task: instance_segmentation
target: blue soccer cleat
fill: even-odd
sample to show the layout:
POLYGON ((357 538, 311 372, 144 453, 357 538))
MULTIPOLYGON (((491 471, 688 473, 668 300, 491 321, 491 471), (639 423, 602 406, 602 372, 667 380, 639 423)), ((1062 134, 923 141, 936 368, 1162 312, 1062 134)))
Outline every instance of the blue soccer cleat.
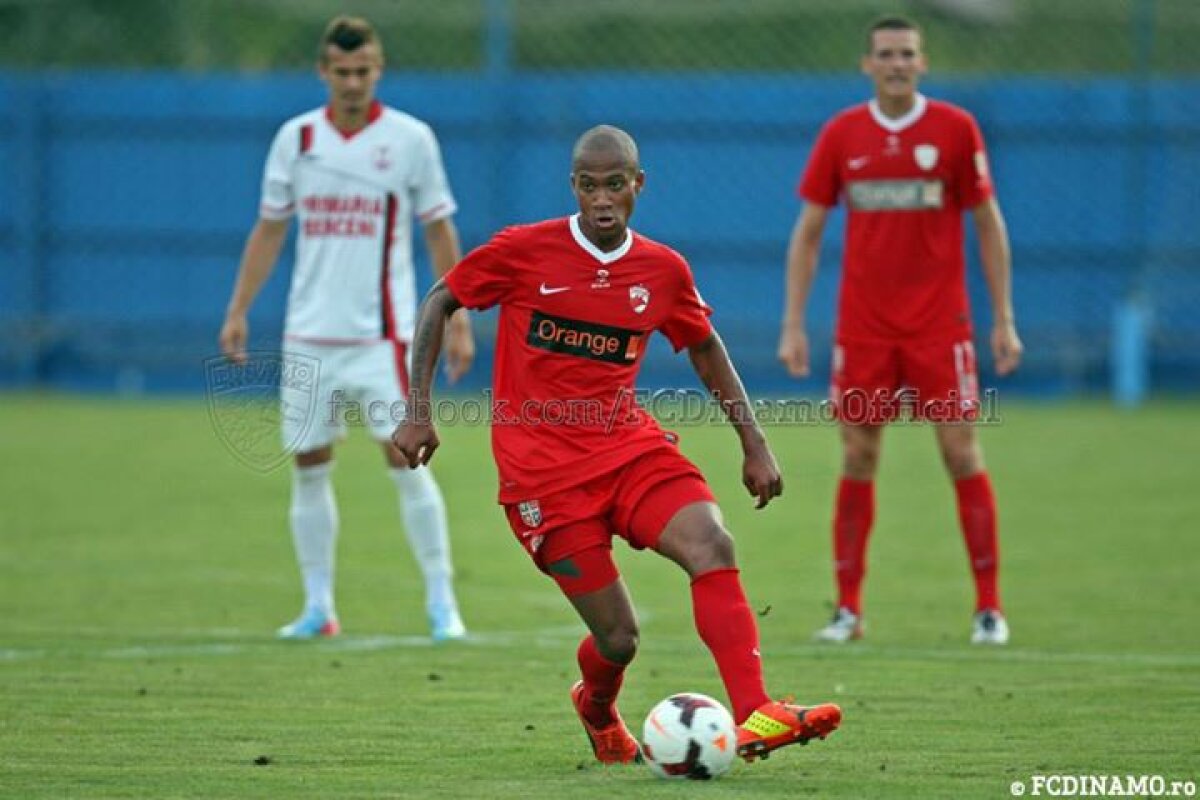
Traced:
POLYGON ((432 640, 437 643, 464 639, 467 635, 467 631, 457 608, 441 606, 428 609, 432 640))
POLYGON ((315 609, 305 610, 301 616, 292 622, 278 629, 277 638, 288 640, 305 640, 320 637, 332 637, 338 635, 341 631, 340 624, 336 618, 327 612, 315 609))

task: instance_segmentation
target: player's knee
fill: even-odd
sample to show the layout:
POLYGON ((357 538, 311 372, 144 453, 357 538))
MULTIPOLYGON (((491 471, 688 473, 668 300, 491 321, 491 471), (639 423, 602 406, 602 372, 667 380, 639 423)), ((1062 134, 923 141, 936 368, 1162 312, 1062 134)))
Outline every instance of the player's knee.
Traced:
POLYGON ((328 445, 307 451, 295 453, 295 464, 297 468, 304 469, 315 467, 330 463, 333 459, 333 447, 328 445))
POLYGON ((956 480, 969 477, 983 470, 984 466, 981 450, 975 442, 952 446, 943 446, 941 455, 947 472, 956 480))
POLYGON ((405 503, 412 504, 426 504, 442 502, 442 496, 439 488, 430 471, 427 467, 420 467, 416 469, 411 469, 406 465, 392 469, 391 474, 396 485, 402 496, 405 503))
POLYGON ((692 577, 714 570, 729 568, 735 566, 735 550, 733 538, 720 522, 711 518, 699 526, 685 567, 692 577))
POLYGON ((874 477, 878 466, 880 454, 880 449, 875 443, 856 443, 847 445, 844 450, 843 471, 846 476, 858 480, 868 480, 874 477))
POLYGON ((634 658, 638 649, 640 633, 636 623, 631 621, 619 624, 609 629, 593 634, 596 640, 597 647, 603 656, 610 661, 621 664, 629 664, 634 658))

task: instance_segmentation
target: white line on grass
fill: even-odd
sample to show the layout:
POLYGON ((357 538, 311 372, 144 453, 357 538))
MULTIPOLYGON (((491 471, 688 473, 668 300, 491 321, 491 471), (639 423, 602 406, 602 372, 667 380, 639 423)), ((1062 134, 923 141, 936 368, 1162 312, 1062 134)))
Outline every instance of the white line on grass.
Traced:
MULTIPOLYGON (((153 658, 230 656, 275 652, 286 647, 310 647, 323 652, 369 652, 393 649, 430 648, 435 646, 428 637, 412 635, 344 635, 335 639, 306 642, 282 642, 242 631, 221 628, 219 634, 215 631, 192 631, 192 635, 233 638, 239 641, 156 644, 115 647, 87 647, 64 649, 32 648, 0 648, 0 663, 52 659, 106 659, 119 660, 153 658)), ((884 660, 935 661, 1000 661, 1046 664, 1106 664, 1151 667, 1200 667, 1200 655, 1153 653, 1107 653, 1063 652, 1015 648, 906 648, 856 644, 838 647, 815 644, 770 646, 767 655, 824 658, 862 658, 884 660)), ((560 648, 582 635, 582 627, 569 625, 532 630, 472 634, 462 642, 437 647, 536 647, 542 649, 560 648)), ((691 653, 696 651, 700 641, 689 637, 658 636, 646 642, 643 649, 649 652, 691 653)))

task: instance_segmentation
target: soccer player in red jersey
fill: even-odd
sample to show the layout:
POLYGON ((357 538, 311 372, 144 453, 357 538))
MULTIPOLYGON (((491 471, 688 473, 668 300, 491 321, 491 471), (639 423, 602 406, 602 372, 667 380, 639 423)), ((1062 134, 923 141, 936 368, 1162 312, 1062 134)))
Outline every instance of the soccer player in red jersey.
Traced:
POLYGON ((638 645, 638 625, 628 592, 611 556, 614 533, 637 549, 650 548, 680 565, 690 575, 695 627, 714 657, 739 725, 738 754, 750 761, 782 746, 826 736, 840 724, 841 712, 835 704, 804 707, 771 700, 764 687, 756 623, 740 583, 733 543, 702 474, 678 451, 675 435, 666 432, 632 399, 636 377, 650 334, 659 330, 677 350, 687 349, 695 371, 719 401, 743 444, 743 482, 760 509, 783 491, 780 473, 724 346, 709 321, 710 310, 697 292, 688 263, 676 252, 627 228, 644 181, 634 140, 618 128, 599 126, 583 134, 573 150, 571 183, 580 211, 571 217, 505 229, 469 255, 431 289, 422 306, 415 337, 411 400, 415 411, 396 430, 393 441, 414 467, 428 463, 439 443, 430 415, 430 386, 447 317, 460 307, 483 309, 499 305, 492 427, 493 449, 500 477, 499 498, 514 533, 537 567, 556 582, 590 630, 576 653, 582 677, 570 694, 598 760, 609 764, 640 760, 639 746, 619 715, 615 701, 638 645))
POLYGON ((958 500, 959 517, 977 589, 971 641, 978 644, 1005 644, 1009 636, 997 589, 996 502, 973 425, 979 410, 978 384, 966 287, 962 212, 971 211, 992 304, 991 349, 998 375, 1010 374, 1020 361, 1021 347, 1013 316, 1008 237, 992 185, 982 135, 972 116, 960 108, 919 95, 917 85, 926 68, 919 28, 907 19, 888 16, 871 25, 862 67, 875 84, 875 99, 836 115, 821 131, 798 190, 804 202, 787 254, 787 304, 778 355, 794 378, 809 374, 809 345, 804 316, 830 207, 844 199, 848 213, 830 396, 839 415, 844 463, 834 510, 834 562, 839 598, 835 616, 816 638, 841 643, 863 635, 862 587, 868 539, 875 514, 874 480, 885 425, 903 408, 932 425, 958 500))
POLYGON ((902 407, 932 423, 945 467, 954 482, 960 521, 977 589, 972 643, 1005 644, 1009 636, 997 589, 996 504, 973 424, 979 409, 976 366, 966 290, 962 214, 969 210, 978 235, 982 264, 992 303, 991 347, 997 374, 1005 375, 1017 368, 1023 349, 1015 327, 1011 296, 1010 251, 1004 222, 994 194, 982 136, 972 115, 959 107, 924 97, 916 87, 926 68, 920 30, 909 20, 891 16, 872 24, 861 69, 874 81, 875 99, 839 113, 821 131, 798 189, 804 204, 788 249, 786 307, 778 355, 793 377, 809 374, 809 347, 805 327, 805 307, 817 267, 822 235, 830 208, 843 200, 849 209, 833 358, 831 396, 839 417, 844 460, 833 521, 834 556, 839 598, 833 621, 816 635, 823 640, 841 642, 862 636, 861 586, 875 503, 873 482, 880 453, 883 428, 902 407))

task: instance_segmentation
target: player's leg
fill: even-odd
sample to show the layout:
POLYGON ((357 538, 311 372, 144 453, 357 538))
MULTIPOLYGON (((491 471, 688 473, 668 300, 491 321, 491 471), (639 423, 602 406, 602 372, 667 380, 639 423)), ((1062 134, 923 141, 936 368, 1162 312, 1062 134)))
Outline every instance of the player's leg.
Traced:
POLYGON ((460 614, 453 586, 453 570, 446 509, 441 491, 428 467, 410 469, 399 452, 389 441, 381 442, 389 468, 389 473, 397 489, 404 530, 425 582, 425 601, 432 637, 437 641, 460 639, 466 636, 466 630, 460 614))
POLYGON ((865 578, 868 546, 875 515, 874 481, 882 448, 883 426, 895 416, 894 391, 899 385, 898 361, 891 345, 856 343, 841 343, 834 350, 832 373, 831 396, 838 414, 843 460, 842 472, 835 498, 832 523, 833 559, 838 596, 835 612, 830 622, 816 632, 815 639, 840 644, 863 636, 862 584, 865 578))
POLYGON ((970 422, 937 424, 935 428, 939 448, 948 473, 954 484, 959 522, 969 560, 976 591, 975 613, 973 620, 972 642, 979 644, 1006 644, 1009 636, 1008 627, 1001 609, 998 587, 998 562, 999 556, 996 501, 974 426, 970 422))
POLYGON ((576 594, 573 588, 556 577, 565 594, 590 631, 576 650, 581 679, 572 687, 571 697, 597 759, 604 763, 621 763, 640 762, 642 758, 639 745, 617 710, 617 699, 627 667, 636 654, 639 634, 634 610, 626 588, 612 561, 610 547, 596 546, 547 566, 552 577, 566 574, 564 560, 571 564, 570 572, 589 581, 599 576, 611 576, 612 580, 603 588, 576 594))
POLYGON ((661 531, 654 548, 662 555, 672 560, 686 571, 690 578, 694 622, 699 636, 713 656, 729 696, 735 721, 741 723, 759 707, 770 700, 763 681, 759 637, 755 618, 745 594, 735 560, 733 540, 723 525, 718 508, 713 502, 699 501, 680 508, 661 531))
POLYGON ((313 405, 305 414, 286 406, 282 413, 284 446, 295 452, 289 512, 289 520, 297 562, 301 573, 305 598, 304 608, 299 618, 277 630, 280 638, 299 639, 336 635, 340 630, 334 600, 335 547, 338 534, 338 512, 332 485, 333 444, 343 433, 339 402, 341 395, 333 395, 341 370, 342 357, 337 348, 324 348, 289 342, 285 358, 296 357, 315 359, 320 366, 313 405))
POLYGON ((335 548, 338 529, 338 514, 332 487, 333 449, 331 445, 296 454, 289 516, 296 556, 303 580, 305 599, 304 610, 299 618, 279 630, 279 637, 297 639, 336 635, 339 631, 334 602, 334 576, 335 548))
MULTIPOLYGON (((691 577, 694 620, 701 639, 710 650, 727 691, 738 727, 738 754, 749 761, 764 757, 777 748, 825 737, 839 727, 842 713, 836 705, 825 704, 808 707, 771 700, 765 689, 757 625, 740 580, 734 556, 733 542, 714 503, 701 501, 688 504, 674 513, 654 545, 658 552, 679 564, 691 577)), ((646 500, 656 503, 652 493, 646 500)))
POLYGON ((612 476, 602 476, 592 481, 546 497, 505 504, 506 515, 513 533, 539 569, 555 582, 589 629, 589 634, 581 641, 576 654, 582 678, 571 689, 571 699, 597 759, 604 763, 627 763, 641 759, 640 748, 619 714, 617 700, 627 666, 637 653, 638 635, 636 616, 627 591, 612 558, 610 527, 602 518, 611 487, 612 476))
POLYGON ((636 615, 626 587, 611 559, 611 549, 606 546, 596 546, 548 564, 547 571, 556 581, 590 631, 576 650, 581 679, 572 687, 571 696, 597 758, 606 763, 625 763, 641 760, 640 748, 621 717, 617 707, 617 700, 627 667, 636 655, 639 637, 636 615), (578 591, 596 583, 608 581, 606 586, 590 591, 578 591))
POLYGON ((769 699, 763 681, 757 624, 742 586, 735 560, 733 539, 726 530, 713 495, 699 470, 672 445, 665 443, 662 448, 642 456, 624 467, 616 489, 616 504, 613 516, 616 530, 636 548, 651 548, 681 566, 690 577, 694 624, 701 639, 710 650, 729 696, 735 721, 742 722, 769 699))
POLYGON ((948 474, 954 483, 960 524, 976 588, 976 606, 973 621, 972 642, 984 644, 1005 644, 1008 639, 1008 628, 1001 611, 997 585, 998 553, 996 503, 973 422, 979 410, 978 384, 973 347, 969 341, 938 341, 905 346, 903 353, 906 381, 918 391, 920 416, 934 423, 939 451, 948 474))
POLYGON ((428 467, 410 469, 391 441, 391 434, 405 413, 404 401, 407 390, 407 354, 402 342, 382 342, 364 350, 359 380, 367 408, 366 419, 373 437, 380 442, 397 493, 404 531, 425 582, 425 604, 432 638, 438 642, 464 638, 466 634, 453 587, 453 569, 446 508, 442 492, 428 467))
POLYGON ((818 640, 840 643, 862 637, 863 631, 861 591, 866 572, 868 546, 875 516, 875 499, 874 482, 882 446, 883 427, 879 425, 840 423, 840 432, 843 454, 843 469, 835 498, 832 529, 834 568, 838 597, 835 613, 829 624, 816 633, 818 640))
POLYGON ((628 464, 618 488, 617 508, 613 516, 618 531, 636 548, 649 547, 678 564, 690 576, 694 620, 698 633, 712 655, 725 686, 739 730, 738 753, 748 760, 764 756, 778 747, 824 737, 838 726, 842 712, 835 706, 803 707, 771 700, 765 691, 757 623, 743 589, 736 563, 733 539, 725 527, 712 494, 699 471, 674 448, 668 446, 628 464))

